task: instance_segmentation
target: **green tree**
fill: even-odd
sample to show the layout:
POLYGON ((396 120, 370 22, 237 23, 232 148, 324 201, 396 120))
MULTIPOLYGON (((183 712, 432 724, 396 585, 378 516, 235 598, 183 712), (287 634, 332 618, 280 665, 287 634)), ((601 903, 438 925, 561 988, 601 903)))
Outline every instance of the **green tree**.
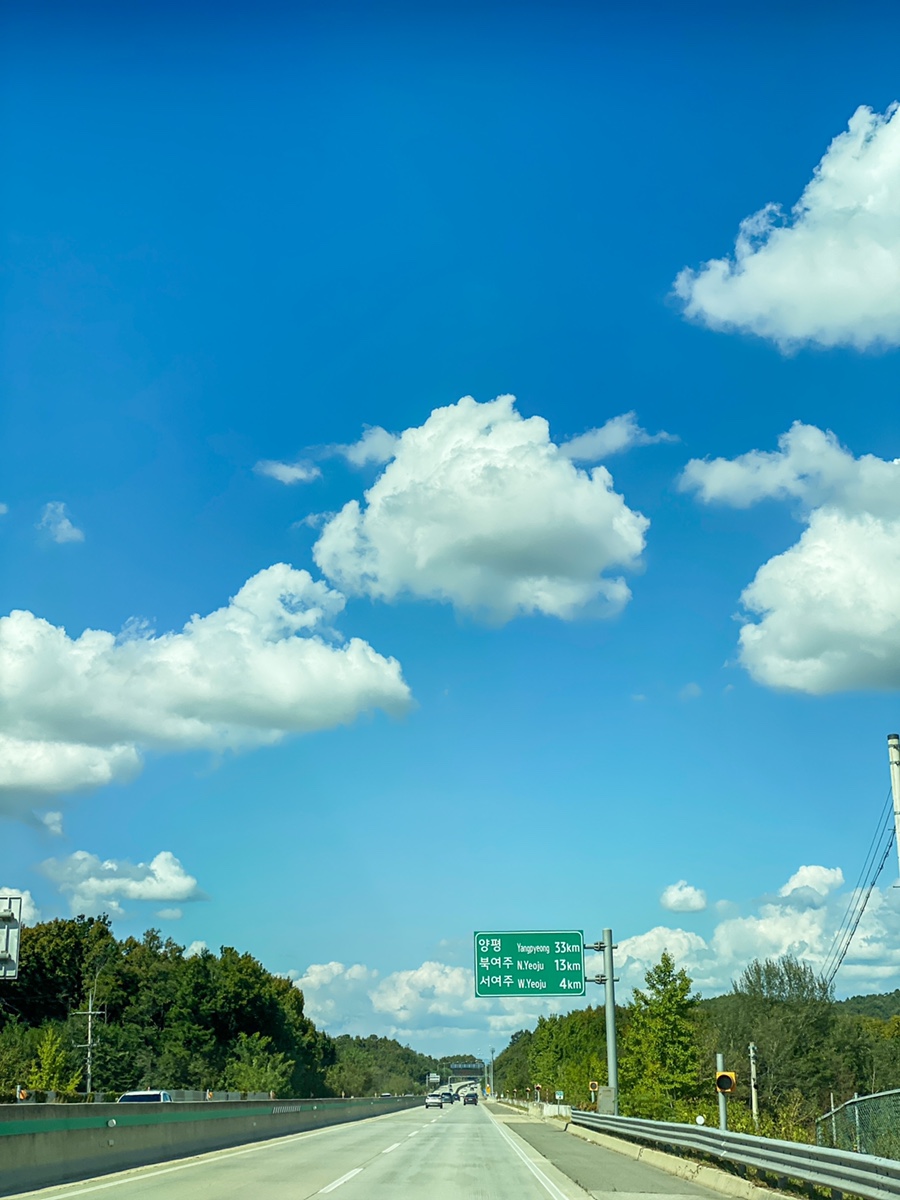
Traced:
POLYGON ((41 1091, 55 1091, 58 1095, 69 1096, 73 1094, 81 1078, 81 1069, 72 1070, 69 1056, 59 1032, 54 1026, 48 1025, 44 1030, 36 1046, 37 1060, 33 1065, 29 1077, 29 1086, 33 1089, 41 1091))
POLYGON ((809 1120, 827 1108, 830 1090, 865 1090, 863 1079, 871 1074, 872 1051, 863 1026, 848 1015, 849 1024, 839 1016, 828 985, 806 964, 789 955, 778 959, 753 960, 734 984, 730 994, 711 1001, 706 1010, 713 1023, 718 1050, 725 1054, 728 1067, 738 1071, 737 1099, 749 1102, 747 1071, 740 1068, 746 1063, 749 1042, 757 1045, 759 1094, 761 1110, 773 1116, 786 1104, 796 1106, 801 1096, 804 1119, 809 1120))
POLYGON ((672 1120, 678 1101, 697 1094, 699 1083, 700 1065, 697 1041, 697 1008, 700 997, 692 993, 692 981, 683 968, 676 971, 673 957, 665 950, 658 963, 645 974, 646 992, 635 988, 624 1039, 620 1065, 620 1082, 623 1110, 630 1115, 672 1120))
POLYGON ((22 1022, 12 1018, 0 1030, 0 1094, 10 1100, 14 1097, 16 1088, 26 1083, 30 1075, 36 1055, 38 1031, 30 1028, 22 1022))
POLYGON ((226 1089, 244 1092, 273 1092, 277 1095, 283 1094, 289 1085, 295 1064, 282 1053, 271 1050, 271 1039, 258 1033, 248 1035, 242 1032, 235 1041, 224 1072, 223 1085, 226 1089))

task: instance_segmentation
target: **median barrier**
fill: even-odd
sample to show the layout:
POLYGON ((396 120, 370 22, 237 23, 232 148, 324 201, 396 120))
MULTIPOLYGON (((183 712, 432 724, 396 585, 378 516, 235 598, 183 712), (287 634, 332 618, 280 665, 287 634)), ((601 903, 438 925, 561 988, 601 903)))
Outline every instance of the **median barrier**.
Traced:
POLYGON ((332 1125, 368 1118, 421 1105, 422 1097, 411 1097, 245 1101, 209 1101, 172 1103, 0 1105, 0 1197, 26 1191, 332 1125))

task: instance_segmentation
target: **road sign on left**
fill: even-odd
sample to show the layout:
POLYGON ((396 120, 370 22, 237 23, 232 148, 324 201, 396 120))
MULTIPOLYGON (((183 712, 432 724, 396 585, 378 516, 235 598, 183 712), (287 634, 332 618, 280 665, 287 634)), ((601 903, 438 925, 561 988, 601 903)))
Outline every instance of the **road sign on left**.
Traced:
POLYGON ((0 895, 0 980, 15 980, 18 975, 19 953, 19 942, 21 926, 22 897, 0 895))

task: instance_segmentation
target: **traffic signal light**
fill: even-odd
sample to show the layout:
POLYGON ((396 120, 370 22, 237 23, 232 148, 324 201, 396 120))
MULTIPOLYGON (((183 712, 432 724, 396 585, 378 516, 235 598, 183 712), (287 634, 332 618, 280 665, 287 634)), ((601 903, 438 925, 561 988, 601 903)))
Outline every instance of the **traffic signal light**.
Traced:
POLYGON ((724 1094, 733 1093, 736 1089, 736 1076, 735 1072, 727 1071, 721 1071, 716 1074, 715 1082, 716 1092, 724 1094))

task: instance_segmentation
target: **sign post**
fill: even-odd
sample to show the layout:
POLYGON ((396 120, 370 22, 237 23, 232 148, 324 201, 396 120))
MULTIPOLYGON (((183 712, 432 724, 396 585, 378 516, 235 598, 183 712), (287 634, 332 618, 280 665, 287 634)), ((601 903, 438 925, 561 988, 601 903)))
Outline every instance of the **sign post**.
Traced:
POLYGON ((533 995, 537 997, 556 996, 583 996, 585 992, 583 931, 574 930, 546 931, 476 932, 474 938, 475 962, 475 995, 481 997, 533 995))

